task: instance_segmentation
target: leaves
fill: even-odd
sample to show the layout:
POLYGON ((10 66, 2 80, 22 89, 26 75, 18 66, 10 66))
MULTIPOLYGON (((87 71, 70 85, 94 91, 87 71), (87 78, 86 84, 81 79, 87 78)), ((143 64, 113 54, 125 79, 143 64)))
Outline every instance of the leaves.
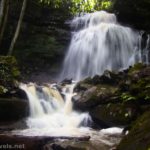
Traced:
POLYGON ((41 3, 52 6, 52 7, 57 8, 65 7, 66 8, 70 11, 71 14, 77 14, 81 12, 93 12, 99 10, 105 10, 111 7, 112 2, 109 0, 69 0, 71 1, 65 0, 40 0, 40 4, 41 3))
POLYGON ((131 101, 132 100, 136 100, 136 97, 133 96, 128 93, 122 93, 121 98, 123 101, 124 102, 131 101))

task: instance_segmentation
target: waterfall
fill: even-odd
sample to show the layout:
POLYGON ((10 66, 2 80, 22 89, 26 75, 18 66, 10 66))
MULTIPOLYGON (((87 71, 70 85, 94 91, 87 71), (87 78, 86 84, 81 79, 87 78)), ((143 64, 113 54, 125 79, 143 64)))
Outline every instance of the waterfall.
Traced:
MULTIPOLYGON (((150 34, 148 35, 147 36, 146 42, 144 46, 145 46, 142 51, 142 62, 146 63, 144 64, 149 64, 150 62, 150 34)), ((141 49, 142 49, 142 48, 141 47, 141 49)))
MULTIPOLYGON (((32 130, 32 133, 35 129, 41 132, 46 130, 47 132, 50 130, 51 132, 55 132, 55 136, 58 131, 58 130, 63 129, 64 134, 65 132, 69 132, 69 130, 71 130, 69 134, 69 136, 72 132, 76 134, 75 129, 82 127, 82 125, 87 126, 91 119, 88 113, 81 113, 77 112, 72 109, 72 96, 76 93, 73 93, 73 91, 75 84, 65 85, 67 86, 62 87, 62 93, 60 93, 57 89, 55 85, 51 85, 39 86, 35 84, 31 83, 27 84, 21 84, 20 87, 22 89, 26 92, 27 95, 29 100, 30 110, 30 115, 27 119, 27 124, 28 128, 32 130), (65 98, 63 98, 61 94, 63 94, 65 98)), ((42 132, 45 134, 47 133, 42 132)), ((50 134, 52 134, 53 133, 48 133, 50 134)))
POLYGON ((97 74, 101 75, 105 70, 113 70, 117 71, 128 67, 136 63, 141 61, 141 53, 139 43, 140 42, 139 37, 140 39, 139 33, 135 31, 128 27, 123 26, 118 23, 115 15, 108 13, 104 11, 95 12, 94 13, 81 15, 80 17, 76 17, 72 20, 71 25, 75 30, 73 33, 72 39, 67 53, 65 58, 64 63, 63 69, 61 75, 61 80, 65 78, 72 79, 78 81, 86 77, 93 76, 97 74))

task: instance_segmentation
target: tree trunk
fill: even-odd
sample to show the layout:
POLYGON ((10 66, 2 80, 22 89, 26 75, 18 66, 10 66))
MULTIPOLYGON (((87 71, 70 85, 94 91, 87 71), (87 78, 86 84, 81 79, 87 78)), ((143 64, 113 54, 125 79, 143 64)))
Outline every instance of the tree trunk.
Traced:
POLYGON ((27 3, 27 0, 23 0, 22 8, 21 11, 20 15, 16 29, 14 36, 11 42, 10 49, 9 47, 8 55, 12 55, 15 44, 20 32, 21 26, 25 12, 26 7, 27 3))
POLYGON ((8 16, 9 6, 9 0, 4 0, 5 2, 4 3, 2 2, 3 0, 1 2, 0 18, 0 45, 1 45, 2 40, 6 26, 8 16))
POLYGON ((5 2, 7 0, 1 0, 0 3, 0 28, 3 20, 3 18, 4 14, 5 2))

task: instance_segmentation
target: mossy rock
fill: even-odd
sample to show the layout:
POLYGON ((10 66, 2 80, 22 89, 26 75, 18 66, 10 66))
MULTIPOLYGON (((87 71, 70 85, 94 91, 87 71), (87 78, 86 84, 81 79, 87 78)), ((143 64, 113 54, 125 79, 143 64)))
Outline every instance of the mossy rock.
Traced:
POLYGON ((114 72, 107 70, 106 69, 102 75, 96 75, 93 77, 89 77, 85 79, 84 80, 79 82, 76 87, 78 87, 78 86, 86 84, 87 86, 87 84, 92 85, 104 84, 107 85, 117 85, 118 83, 122 78, 122 74, 114 72))
POLYGON ((131 101, 141 104, 148 104, 150 103, 149 99, 150 101, 150 67, 139 63, 140 64, 135 64, 134 66, 129 69, 126 78, 124 80, 120 81, 119 85, 119 89, 118 94, 120 95, 120 99, 122 102, 131 101))
POLYGON ((137 119, 137 120, 133 125, 131 130, 130 130, 129 134, 125 136, 118 146, 117 149, 118 150, 149 150, 150 148, 150 134, 149 130, 150 124, 150 111, 145 112, 140 118, 137 119))
POLYGON ((124 126, 130 124, 135 118, 136 120, 136 118, 138 114, 138 110, 136 106, 132 104, 131 105, 129 104, 121 104, 117 103, 119 104, 114 104, 100 105, 95 108, 94 109, 90 111, 90 114, 94 121, 96 121, 98 123, 102 121, 111 126, 124 126))
POLYGON ((92 109, 98 105, 101 104, 106 104, 110 102, 116 103, 118 99, 116 92, 119 89, 116 87, 111 85, 101 84, 100 84, 93 86, 89 84, 82 84, 78 90, 80 89, 80 91, 77 95, 73 97, 74 107, 75 109, 79 110, 84 111, 92 109))

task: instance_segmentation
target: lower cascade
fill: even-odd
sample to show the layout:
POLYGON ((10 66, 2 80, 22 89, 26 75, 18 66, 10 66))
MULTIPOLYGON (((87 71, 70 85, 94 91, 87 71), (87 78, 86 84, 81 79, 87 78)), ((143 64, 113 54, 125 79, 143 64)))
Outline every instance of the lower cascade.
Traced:
POLYGON ((95 12, 90 14, 81 15, 80 17, 76 17, 72 20, 71 25, 75 30, 73 33, 72 39, 70 44, 69 49, 66 55, 63 68, 60 79, 68 78, 78 81, 87 77, 92 77, 97 74, 100 75, 106 70, 116 71, 127 68, 132 65, 143 60, 142 59, 141 52, 144 56, 146 51, 147 58, 143 61, 148 62, 149 56, 147 53, 149 38, 148 36, 147 46, 144 48, 144 52, 142 52, 141 42, 142 40, 142 34, 128 27, 123 26, 118 23, 115 15, 108 13, 104 11, 99 12, 95 12))
POLYGON ((64 100, 63 98, 57 89, 55 85, 38 86, 32 83, 28 84, 21 84, 20 87, 22 89, 26 92, 29 100, 30 111, 30 115, 26 122, 29 130, 36 130, 47 131, 41 133, 44 134, 51 135, 56 136, 57 134, 62 135, 74 135, 76 130, 74 130, 83 126, 88 126, 91 121, 91 119, 88 113, 80 113, 73 110, 72 105, 72 96, 74 95, 73 91, 75 84, 67 85, 62 88, 62 95, 64 95, 64 100), (58 130, 62 130, 59 133, 58 130), (53 134, 54 131, 54 135, 53 134))
POLYGON ((73 109, 72 97, 76 94, 73 91, 76 84, 74 83, 65 85, 58 88, 58 84, 49 84, 41 86, 37 85, 33 83, 25 84, 20 84, 20 88, 26 92, 29 102, 30 115, 26 120, 27 128, 22 130, 13 130, 11 133, 14 135, 34 137, 40 136, 43 137, 57 137, 58 139, 62 137, 67 137, 80 138, 89 137, 91 145, 88 145, 94 150, 92 146, 100 147, 105 150, 105 147, 109 148, 112 147, 120 141, 123 129, 114 127, 106 129, 99 130, 95 130, 91 128, 92 120, 88 113, 78 112, 73 109), (98 144, 101 143, 101 146, 98 144), (57 89, 61 89, 60 91, 57 89))

